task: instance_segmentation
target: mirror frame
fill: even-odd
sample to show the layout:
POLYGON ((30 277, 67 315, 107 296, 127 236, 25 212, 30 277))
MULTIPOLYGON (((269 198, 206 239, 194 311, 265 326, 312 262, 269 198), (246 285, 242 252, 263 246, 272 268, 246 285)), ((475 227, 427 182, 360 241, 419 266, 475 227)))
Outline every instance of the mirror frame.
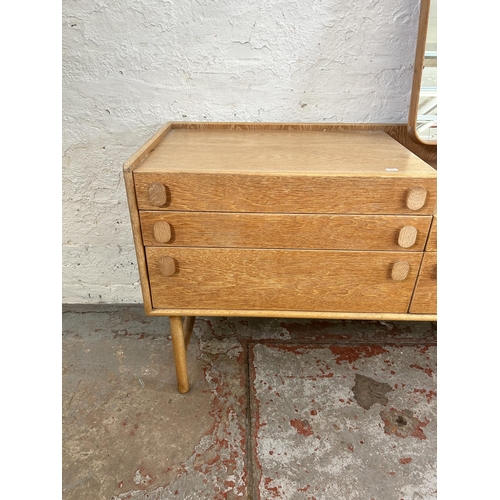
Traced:
POLYGON ((436 140, 431 141, 420 138, 417 133, 417 124, 418 110, 424 62, 427 35, 430 10, 430 4, 431 0, 421 0, 419 23, 417 38, 416 55, 415 59, 413 79, 408 120, 408 131, 409 135, 414 142, 429 145, 438 145, 436 140))

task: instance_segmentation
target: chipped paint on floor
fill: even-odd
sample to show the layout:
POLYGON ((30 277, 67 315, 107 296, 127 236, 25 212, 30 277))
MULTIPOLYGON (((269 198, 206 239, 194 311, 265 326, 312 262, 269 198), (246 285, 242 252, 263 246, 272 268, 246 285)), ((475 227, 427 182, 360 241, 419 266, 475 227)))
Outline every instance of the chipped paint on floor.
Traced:
POLYGON ((247 498, 246 437, 246 404, 245 355, 243 349, 235 338, 224 337, 222 329, 214 336, 209 320, 197 322, 189 352, 191 391, 185 396, 177 392, 173 359, 167 337, 168 320, 145 317, 141 309, 132 318, 128 317, 118 329, 113 328, 120 318, 114 313, 65 314, 65 322, 63 375, 65 404, 63 408, 63 498, 69 500, 85 498, 141 499, 156 500, 175 498, 189 499, 208 498, 212 499, 247 498))
POLYGON ((258 490, 259 498, 314 499, 350 498, 392 500, 422 498, 431 499, 436 497, 436 414, 435 347, 389 346, 375 348, 344 346, 278 346, 259 343, 252 346, 253 402, 255 461, 259 468, 258 490), (353 389, 360 374, 381 384, 387 401, 380 399, 380 391, 375 395, 379 399, 366 410, 357 402, 353 389), (425 370, 415 367, 416 359, 425 370))
POLYGON ((146 317, 141 306, 105 306, 69 309, 63 316, 63 499, 99 498, 119 500, 214 499, 289 499, 374 498, 378 500, 435 499, 435 350, 436 331, 434 323, 323 321, 248 318, 197 318, 188 355, 191 391, 181 396, 177 391, 167 318, 146 317), (363 496, 370 490, 373 497, 363 496))

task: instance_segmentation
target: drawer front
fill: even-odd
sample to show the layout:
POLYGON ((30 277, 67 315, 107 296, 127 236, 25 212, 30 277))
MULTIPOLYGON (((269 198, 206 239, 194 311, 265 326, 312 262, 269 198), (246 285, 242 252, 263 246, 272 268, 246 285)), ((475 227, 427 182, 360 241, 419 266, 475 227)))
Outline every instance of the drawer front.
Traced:
POLYGON ((426 250, 429 251, 437 251, 437 217, 433 217, 428 242, 427 240, 426 250))
POLYGON ((416 286, 415 291, 410 308, 410 313, 421 314, 437 314, 437 252, 425 252, 424 255, 416 286))
POLYGON ((146 247, 146 253, 153 308, 180 308, 263 310, 366 312, 384 312, 403 313, 407 312, 422 254, 417 252, 350 252, 319 250, 265 250, 192 248, 178 247, 174 248, 146 247))
POLYGON ((374 177, 346 177, 294 175, 290 176, 239 174, 165 173, 135 172, 134 179, 139 209, 148 210, 283 213, 389 214, 419 214, 432 215, 436 201, 436 178, 374 177))
POLYGON ((145 246, 177 246, 251 248, 287 248, 310 249, 423 251, 431 221, 431 216, 323 215, 299 214, 290 215, 278 214, 166 212, 152 211, 141 211, 140 216, 143 239, 145 246))

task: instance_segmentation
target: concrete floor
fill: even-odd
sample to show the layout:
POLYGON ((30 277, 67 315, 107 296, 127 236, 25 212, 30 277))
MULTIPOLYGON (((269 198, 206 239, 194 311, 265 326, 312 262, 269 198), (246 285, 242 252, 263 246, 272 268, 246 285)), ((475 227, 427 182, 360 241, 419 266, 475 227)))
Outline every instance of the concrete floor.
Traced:
POLYGON ((180 499, 302 499, 425 500, 436 499, 436 323, 327 321, 233 318, 197 318, 188 355, 191 391, 181 396, 177 391, 167 318, 146 317, 141 306, 64 306, 63 319, 63 499, 155 500, 180 499))

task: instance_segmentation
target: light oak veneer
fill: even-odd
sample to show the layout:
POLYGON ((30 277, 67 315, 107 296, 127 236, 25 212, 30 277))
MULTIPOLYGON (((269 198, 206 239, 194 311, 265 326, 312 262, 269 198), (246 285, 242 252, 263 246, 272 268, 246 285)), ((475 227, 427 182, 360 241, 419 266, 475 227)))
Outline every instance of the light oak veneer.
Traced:
POLYGON ((426 250, 429 251, 437 251, 437 216, 434 216, 432 222, 429 237, 426 246, 426 250))
MULTIPOLYGON (((151 221, 151 225, 150 230, 144 233, 151 239, 151 235, 152 237, 153 244, 165 244, 171 242, 172 238, 172 232, 171 225, 167 222, 163 220, 158 220, 158 217, 155 212, 152 212, 153 216, 151 221)), ((142 220, 141 223, 142 227, 144 227, 144 223, 142 220)), ((145 243, 146 245, 149 243, 145 243)))
POLYGON ((259 248, 333 249, 344 250, 400 250, 423 251, 427 238, 432 216, 412 216, 344 215, 234 213, 206 212, 170 212, 140 211, 140 217, 144 246, 183 246, 214 247, 259 248))
POLYGON ((293 174, 303 176, 322 175, 331 176, 346 175, 350 177, 354 175, 396 177, 406 175, 435 178, 435 170, 383 132, 377 130, 361 131, 271 130, 265 128, 255 130, 199 129, 173 129, 135 170, 136 174, 165 172, 176 173, 204 173, 229 174, 236 173, 288 175, 293 174))
POLYGON ((437 314, 437 252, 425 252, 424 255, 422 264, 415 288, 415 292, 410 307, 410 313, 414 313, 437 314))
POLYGON ((435 321, 435 282, 431 271, 435 236, 428 234, 436 208, 436 170, 428 164, 436 161, 436 147, 412 142, 406 126, 381 124, 193 123, 170 122, 164 126, 124 164, 124 174, 146 314, 170 317, 179 392, 189 391, 186 351, 196 315, 213 316, 252 316, 435 321))
POLYGON ((301 250, 263 250, 173 247, 169 248, 147 247, 146 252, 154 308, 195 308, 214 309, 223 304, 229 309, 315 310, 407 313, 422 256, 420 252, 357 252, 301 250), (173 258, 177 264, 177 271, 166 279, 161 270, 161 263, 165 256, 173 258), (404 260, 404 271, 397 263, 404 260), (395 263, 398 270, 396 277, 393 270, 395 263))
POLYGON ((414 224, 410 226, 404 226, 399 232, 398 241, 398 245, 403 248, 407 248, 414 247, 416 242, 419 235, 418 231, 414 224))
POLYGON ((156 207, 160 207, 166 204, 168 200, 167 188, 163 183, 159 182, 155 182, 148 185, 148 200, 150 204, 156 207))
POLYGON ((343 174, 339 176, 270 175, 197 173, 138 173, 134 175, 138 205, 141 210, 211 211, 226 212, 363 214, 414 214, 417 209, 419 214, 430 215, 435 211, 436 195, 435 181, 432 177, 392 176, 348 176, 343 174), (168 203, 159 207, 150 202, 148 191, 151 184, 162 183, 168 188, 170 194, 168 203), (426 189, 428 194, 422 207, 418 209, 409 208, 406 201, 413 188, 426 189))

